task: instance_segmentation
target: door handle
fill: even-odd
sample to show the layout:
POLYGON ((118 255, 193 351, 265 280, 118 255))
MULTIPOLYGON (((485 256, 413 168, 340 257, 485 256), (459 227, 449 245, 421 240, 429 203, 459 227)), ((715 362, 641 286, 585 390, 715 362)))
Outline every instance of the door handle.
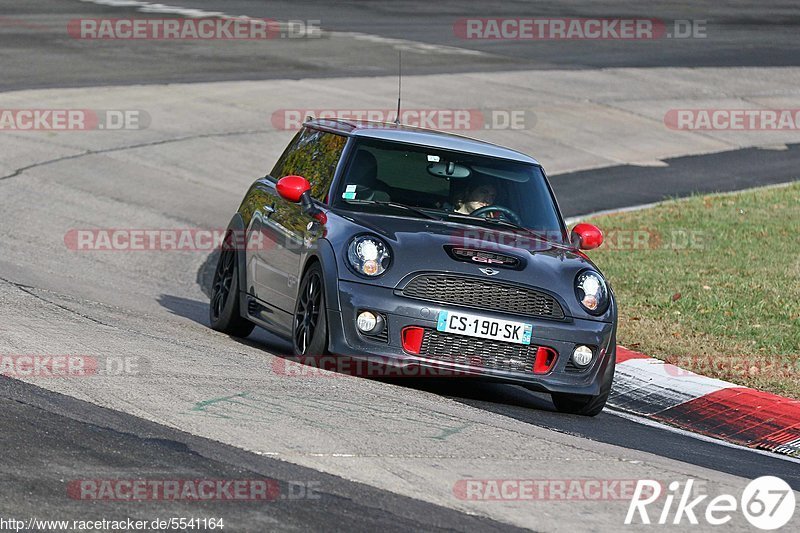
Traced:
POLYGON ((263 212, 264 213, 268 216, 274 213, 275 212, 275 208, 273 206, 265 205, 261 207, 263 212))

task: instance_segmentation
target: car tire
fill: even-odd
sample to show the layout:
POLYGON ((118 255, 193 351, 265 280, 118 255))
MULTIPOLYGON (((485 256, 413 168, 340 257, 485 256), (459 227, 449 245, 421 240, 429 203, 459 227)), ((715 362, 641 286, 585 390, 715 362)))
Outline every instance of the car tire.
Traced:
POLYGON ((616 353, 615 339, 611 341, 615 351, 611 354, 604 378, 600 394, 596 396, 579 395, 560 393, 552 393, 552 400, 556 408, 560 412, 588 416, 595 416, 602 411, 606 403, 610 393, 613 381, 615 367, 616 353))
POLYGON ((323 272, 320 264, 315 262, 306 271, 301 281, 293 318, 292 341, 295 356, 317 356, 327 354, 328 340, 328 335, 326 305, 323 272))
POLYGON ((247 337, 253 330, 256 325, 240 315, 239 272, 238 252, 231 244, 230 240, 226 239, 220 251, 220 255, 213 279, 209 310, 209 317, 211 328, 235 337, 247 337))

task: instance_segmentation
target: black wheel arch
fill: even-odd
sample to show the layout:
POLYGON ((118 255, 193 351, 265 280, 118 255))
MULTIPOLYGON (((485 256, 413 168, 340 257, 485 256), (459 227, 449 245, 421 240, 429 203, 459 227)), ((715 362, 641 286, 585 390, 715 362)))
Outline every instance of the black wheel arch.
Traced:
MULTIPOLYGON (((248 307, 248 301, 247 297, 248 291, 247 281, 246 254, 241 252, 241 250, 237 250, 238 282, 238 286, 240 297, 240 312, 241 316, 245 317, 249 316, 248 307)), ((226 234, 231 231, 244 233, 246 230, 242 216, 237 212, 230 221, 226 229, 226 234)))
MULTIPOLYGON (((335 252, 331 243, 326 239, 321 238, 316 241, 316 247, 306 256, 298 279, 302 279, 309 267, 315 262, 320 264, 323 275, 323 282, 325 290, 325 298, 327 310, 337 312, 341 309, 339 297, 338 284, 338 270, 335 252)), ((298 282, 298 291, 300 285, 298 282)))

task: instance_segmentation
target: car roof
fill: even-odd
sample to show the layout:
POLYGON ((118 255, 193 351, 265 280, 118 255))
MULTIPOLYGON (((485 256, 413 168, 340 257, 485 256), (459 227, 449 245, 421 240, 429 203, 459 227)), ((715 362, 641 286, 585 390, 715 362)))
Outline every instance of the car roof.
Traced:
POLYGON ((304 126, 354 137, 367 138, 398 142, 474 154, 539 165, 537 160, 520 152, 494 144, 464 136, 440 131, 387 122, 377 122, 360 120, 340 119, 324 119, 310 119, 304 123, 304 126))

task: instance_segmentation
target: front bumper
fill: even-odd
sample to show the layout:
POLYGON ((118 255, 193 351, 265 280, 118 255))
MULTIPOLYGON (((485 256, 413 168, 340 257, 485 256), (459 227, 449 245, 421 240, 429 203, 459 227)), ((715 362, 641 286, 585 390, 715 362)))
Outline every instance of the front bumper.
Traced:
POLYGON ((368 360, 376 357, 390 365, 403 367, 418 366, 452 371, 448 375, 468 376, 522 385, 535 390, 598 396, 608 366, 616 353, 612 342, 615 327, 613 323, 567 317, 562 321, 539 319, 417 300, 396 295, 393 289, 348 281, 338 280, 338 302, 328 302, 329 349, 333 354, 368 360), (546 374, 534 374, 532 368, 528 371, 511 371, 472 364, 462 364, 428 356, 410 354, 403 350, 401 330, 408 326, 417 326, 436 331, 438 311, 444 310, 455 311, 459 310, 498 319, 521 321, 534 325, 530 344, 552 348, 559 354, 554 365, 546 374), (376 340, 360 333, 355 326, 356 315, 363 310, 378 312, 387 317, 388 341, 376 340), (580 344, 594 347, 595 357, 586 369, 578 369, 568 363, 575 347, 580 344))

